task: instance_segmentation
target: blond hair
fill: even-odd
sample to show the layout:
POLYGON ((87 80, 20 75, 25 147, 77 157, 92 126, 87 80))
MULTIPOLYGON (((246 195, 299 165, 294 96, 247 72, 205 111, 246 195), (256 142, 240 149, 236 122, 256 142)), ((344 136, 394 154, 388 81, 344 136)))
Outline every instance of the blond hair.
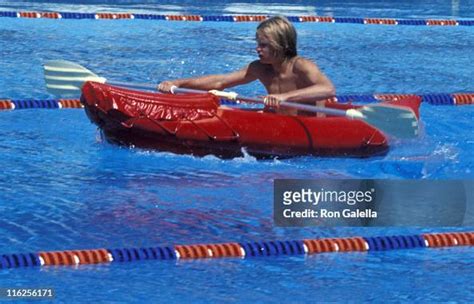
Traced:
POLYGON ((287 18, 283 16, 275 16, 264 21, 259 24, 257 28, 257 35, 263 35, 269 39, 270 45, 273 49, 278 57, 288 59, 293 57, 297 55, 297 34, 295 28, 287 18))

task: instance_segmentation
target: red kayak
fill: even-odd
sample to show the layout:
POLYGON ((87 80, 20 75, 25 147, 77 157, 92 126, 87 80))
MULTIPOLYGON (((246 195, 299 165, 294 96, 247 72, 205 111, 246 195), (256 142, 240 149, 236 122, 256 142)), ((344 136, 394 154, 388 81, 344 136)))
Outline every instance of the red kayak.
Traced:
MULTIPOLYGON (((136 91, 94 82, 88 82, 83 86, 81 99, 90 120, 101 128, 106 139, 110 142, 128 146, 202 156, 212 154, 222 158, 230 158, 242 156, 245 150, 248 154, 261 158, 274 157, 290 157, 306 155, 329 156, 349 156, 366 157, 385 154, 389 148, 386 135, 364 122, 343 117, 290 116, 248 109, 233 108, 220 105, 218 97, 211 94, 188 94, 176 95, 136 91)), ((409 107, 418 115, 420 97, 410 97, 400 101, 388 101, 390 105, 409 107)), ((346 104, 330 103, 325 107, 347 110, 358 106, 346 104)))

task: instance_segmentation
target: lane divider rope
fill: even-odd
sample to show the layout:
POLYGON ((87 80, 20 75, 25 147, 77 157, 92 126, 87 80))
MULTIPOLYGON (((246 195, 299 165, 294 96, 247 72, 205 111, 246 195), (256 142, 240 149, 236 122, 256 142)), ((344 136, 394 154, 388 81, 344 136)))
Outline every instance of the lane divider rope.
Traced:
POLYGON ((12 268, 68 265, 99 264, 148 260, 210 259, 215 258, 233 258, 264 257, 294 255, 310 255, 320 253, 347 252, 365 252, 423 248, 433 248, 463 246, 474 246, 474 232, 447 232, 416 235, 405 235, 370 237, 333 238, 317 239, 311 239, 284 241, 270 241, 235 243, 180 245, 169 247, 159 247, 100 249, 70 250, 64 251, 44 251, 37 253, 21 253, 0 255, 0 268, 12 268))
POLYGON ((35 108, 50 109, 55 109, 78 108, 83 108, 83 105, 81 104, 79 99, 58 99, 36 100, 34 99, 18 100, 0 99, 0 111, 3 110, 31 109, 35 108))
MULTIPOLYGON (((111 20, 136 19, 149 20, 178 21, 194 21, 201 22, 205 21, 222 22, 260 22, 270 17, 266 15, 169 15, 147 14, 119 13, 86 13, 64 12, 7 11, 0 11, 0 17, 21 18, 36 19, 40 18, 55 19, 88 19, 111 20)), ((423 26, 474 26, 474 20, 468 19, 456 20, 458 19, 418 19, 372 18, 342 17, 320 16, 287 16, 291 22, 333 23, 367 24, 370 25, 400 25, 423 26)))
MULTIPOLYGON (((346 103, 352 102, 363 103, 373 103, 388 100, 399 100, 411 96, 419 96, 422 98, 422 102, 434 105, 454 105, 458 106, 463 105, 474 105, 474 93, 459 93, 457 94, 423 94, 419 95, 411 94, 385 94, 363 95, 339 95, 335 98, 327 101, 346 103)), ((26 109, 41 108, 54 109, 77 108, 83 108, 83 105, 81 104, 79 99, 56 99, 38 100, 32 99, 20 100, 0 99, 0 110, 9 110, 26 109)), ((221 100, 221 104, 236 104, 233 101, 221 100)))

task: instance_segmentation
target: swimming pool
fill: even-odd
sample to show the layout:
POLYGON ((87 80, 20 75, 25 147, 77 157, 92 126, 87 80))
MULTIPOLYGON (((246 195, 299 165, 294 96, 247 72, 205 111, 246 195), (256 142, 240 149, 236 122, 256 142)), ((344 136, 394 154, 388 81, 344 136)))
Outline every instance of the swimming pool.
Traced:
MULTIPOLYGON (((287 160, 257 161, 250 156, 224 161, 211 156, 200 158, 117 147, 104 143, 81 110, 20 110, 0 112, 0 148, 2 159, 0 241, 2 253, 29 252, 91 248, 143 247, 185 244, 302 239, 306 238, 392 235, 472 230, 472 221, 463 228, 274 228, 272 218, 273 180, 279 178, 473 179, 473 106, 439 106, 422 104, 423 137, 416 141, 396 141, 387 156, 359 159, 301 157, 287 160)), ((336 301, 365 300, 379 301, 387 296, 400 301, 420 300, 433 301, 472 301, 474 294, 468 283, 472 276, 473 249, 468 246, 445 249, 389 251, 378 253, 323 254, 311 256, 183 261, 152 261, 95 266, 1 269, 2 287, 54 287, 58 301, 146 301, 155 300, 200 301, 272 301, 276 299, 336 301)), ((255 58, 254 45, 255 23, 209 22, 170 22, 154 20, 64 20, 0 18, 0 48, 3 69, 0 79, 0 97, 12 99, 42 99, 53 98, 45 91, 41 66, 47 59, 65 59, 81 63, 101 75, 117 80, 152 83, 170 78, 230 71, 255 58)), ((422 27, 313 23, 297 23, 300 54, 316 61, 334 82, 340 94, 472 92, 473 71, 469 56, 474 43, 473 27, 422 27)), ((253 4, 207 2, 197 5, 189 1, 142 1, 139 5, 128 1, 83 1, 80 7, 67 2, 35 2, 9 1, 0 4, 0 10, 26 11, 37 10, 95 12, 101 11, 167 14, 205 14, 209 15, 282 13, 292 15, 320 14, 347 17, 438 18, 474 18, 473 2, 437 1, 428 8, 408 1, 386 4, 369 1, 351 4, 322 2, 315 7, 310 1, 253 4)), ((264 93, 261 85, 253 84, 236 89, 244 95, 256 96, 264 93)))

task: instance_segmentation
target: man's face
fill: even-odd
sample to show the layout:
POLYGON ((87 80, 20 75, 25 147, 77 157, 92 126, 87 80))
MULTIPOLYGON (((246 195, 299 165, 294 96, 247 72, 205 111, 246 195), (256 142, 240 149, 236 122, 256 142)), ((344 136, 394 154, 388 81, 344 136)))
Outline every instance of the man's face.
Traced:
POLYGON ((257 45, 256 47, 256 51, 261 63, 266 64, 270 64, 274 62, 275 60, 274 51, 270 44, 270 42, 268 38, 264 35, 258 33, 256 37, 256 41, 257 45))

